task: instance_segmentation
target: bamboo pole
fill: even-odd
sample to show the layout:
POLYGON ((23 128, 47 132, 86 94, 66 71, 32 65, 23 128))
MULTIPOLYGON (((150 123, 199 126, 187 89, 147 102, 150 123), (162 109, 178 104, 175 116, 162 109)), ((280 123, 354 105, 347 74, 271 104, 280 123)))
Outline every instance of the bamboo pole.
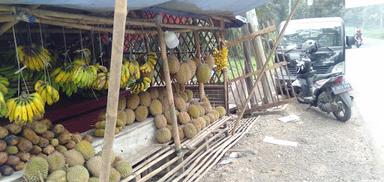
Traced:
POLYGON ((11 21, 13 22, 9 22, 4 24, 0 27, 0 35, 1 35, 7 31, 16 24, 19 22, 17 21, 11 21))
MULTIPOLYGON (((200 39, 199 32, 195 31, 192 33, 194 34, 195 48, 196 49, 195 56, 195 57, 200 61, 195 63, 197 64, 202 63, 201 58, 201 50, 200 39)), ((204 87, 204 83, 199 83, 199 95, 200 99, 204 98, 206 96, 205 93, 204 87)), ((197 66, 199 66, 198 64, 197 66)))
POLYGON ((163 71, 165 79, 166 88, 168 97, 167 96, 168 101, 171 118, 173 134, 173 137, 175 145, 176 152, 179 154, 181 150, 181 144, 179 134, 178 125, 177 121, 175 108, 173 95, 172 86, 168 64, 168 60, 166 51, 166 46, 164 38, 164 33, 161 29, 161 17, 158 16, 157 19, 156 17, 158 26, 157 27, 160 45, 161 56, 163 63, 163 71))
POLYGON ((3 15, 1 16, 0 17, 0 23, 9 22, 16 21, 16 16, 10 15, 3 15))
POLYGON ((122 64, 123 54, 125 25, 127 13, 127 0, 115 0, 114 21, 113 31, 112 48, 110 70, 111 75, 108 81, 108 95, 107 104, 106 123, 102 153, 102 160, 100 180, 102 182, 108 182, 109 180, 113 150, 113 146, 117 116, 118 105, 120 85, 121 70, 122 64))
POLYGON ((256 80, 251 92, 247 98, 245 103, 242 105, 241 110, 236 121, 234 128, 235 128, 233 131, 238 127, 239 123, 245 112, 246 106, 249 102, 252 97, 251 97, 254 93, 257 86, 257 84, 263 76, 265 71, 267 70, 267 66, 272 57, 275 53, 277 47, 280 42, 285 31, 289 23, 296 11, 298 7, 300 0, 296 0, 296 2, 293 10, 289 16, 288 16, 285 24, 278 36, 276 41, 270 53, 266 62, 263 66, 256 80))

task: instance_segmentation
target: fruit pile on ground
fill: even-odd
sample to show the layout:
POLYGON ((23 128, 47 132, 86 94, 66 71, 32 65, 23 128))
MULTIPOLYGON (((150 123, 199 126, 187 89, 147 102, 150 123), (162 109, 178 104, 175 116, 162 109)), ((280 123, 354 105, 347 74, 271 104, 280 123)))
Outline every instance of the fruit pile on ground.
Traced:
MULTIPOLYGON (((73 149, 61 152, 57 151, 53 152, 47 156, 34 156, 30 161, 25 164, 24 177, 27 181, 34 182, 44 181, 51 182, 77 182, 98 181, 101 173, 102 159, 101 154, 95 154, 95 150, 90 142, 86 140, 82 140, 77 143, 73 149)), ((127 177, 131 174, 132 170, 131 164, 120 157, 116 157, 113 155, 111 166, 110 182, 118 182, 122 179, 127 177)))
MULTIPOLYGON (((80 141, 92 142, 93 139, 91 135, 82 136, 78 133, 70 133, 63 125, 59 124, 53 125, 48 119, 34 118, 34 122, 24 126, 20 126, 14 123, 3 126, 0 127, 0 171, 3 176, 9 176, 15 171, 19 171, 24 169, 27 162, 36 157, 40 157, 46 159, 49 164, 54 163, 55 165, 49 167, 49 171, 63 168, 63 161, 59 157, 69 150, 75 149, 79 145, 81 144, 80 141)), ((39 159, 33 162, 43 170, 46 170, 39 159)))

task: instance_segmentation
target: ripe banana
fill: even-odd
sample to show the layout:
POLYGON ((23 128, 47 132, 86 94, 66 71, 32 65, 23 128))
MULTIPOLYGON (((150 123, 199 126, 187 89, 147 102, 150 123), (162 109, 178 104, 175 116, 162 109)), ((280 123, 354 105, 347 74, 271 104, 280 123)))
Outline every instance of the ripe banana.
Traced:
POLYGON ((44 69, 49 63, 52 60, 51 55, 47 49, 41 47, 37 47, 37 46, 33 44, 30 46, 18 46, 17 49, 17 53, 20 64, 21 63, 27 67, 29 69, 36 71, 40 71, 44 69))
POLYGON ((146 62, 142 65, 140 67, 140 71, 144 73, 148 73, 152 71, 153 70, 154 70, 156 64, 157 58, 156 54, 152 52, 150 53, 148 53, 146 62))
POLYGON ((60 98, 59 93, 56 89, 46 82, 39 80, 34 85, 35 90, 41 97, 43 102, 49 104, 47 105, 51 105, 54 103, 58 102, 59 98, 60 98))
POLYGON ((36 93, 29 94, 23 93, 19 96, 15 98, 8 99, 7 103, 6 104, 8 110, 6 114, 6 115, 11 122, 15 122, 17 124, 23 125, 27 123, 28 122, 32 122, 35 115, 36 116, 43 116, 45 111, 44 106, 44 104, 39 94, 35 92, 36 93))
POLYGON ((130 88, 132 93, 137 94, 143 92, 144 92, 150 87, 151 83, 151 79, 148 77, 145 77, 141 78, 137 80, 128 87, 130 88))
POLYGON ((220 50, 215 49, 213 54, 215 61, 217 71, 221 71, 227 68, 228 66, 228 50, 226 46, 222 46, 224 47, 220 50))

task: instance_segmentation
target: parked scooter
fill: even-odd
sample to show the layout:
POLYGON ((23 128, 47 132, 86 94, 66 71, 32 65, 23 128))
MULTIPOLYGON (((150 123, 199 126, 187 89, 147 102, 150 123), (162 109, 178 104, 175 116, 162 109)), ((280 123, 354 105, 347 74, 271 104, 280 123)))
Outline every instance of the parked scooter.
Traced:
POLYGON ((306 46, 303 45, 305 52, 301 55, 300 59, 296 60, 297 68, 297 78, 292 84, 294 89, 297 94, 297 98, 299 103, 308 104, 319 108, 323 111, 327 113, 331 113, 340 121, 344 122, 348 121, 351 117, 351 113, 352 101, 351 97, 349 93, 352 89, 350 84, 345 81, 342 72, 334 72, 326 74, 318 74, 312 69, 311 60, 309 56, 317 51, 317 44, 314 40, 310 40, 305 42, 306 46))

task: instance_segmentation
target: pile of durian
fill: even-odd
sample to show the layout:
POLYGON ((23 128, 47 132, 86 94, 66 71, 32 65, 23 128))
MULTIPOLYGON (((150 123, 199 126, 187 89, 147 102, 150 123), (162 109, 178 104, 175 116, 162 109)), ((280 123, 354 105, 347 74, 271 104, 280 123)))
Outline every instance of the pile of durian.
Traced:
POLYGON ((80 140, 86 140, 92 143, 92 136, 88 135, 82 136, 78 133, 71 133, 60 124, 53 125, 48 119, 39 118, 40 121, 37 120, 30 124, 25 126, 20 126, 14 123, 3 126, 0 127, 0 171, 3 176, 13 175, 14 171, 19 171, 24 169, 25 165, 32 157, 37 156, 44 158, 46 158, 50 155, 57 152, 62 153, 66 152, 68 150, 75 149, 80 140))
MULTIPOLYGON (((32 158, 25 166, 24 177, 28 182, 39 182, 43 181, 52 182, 98 182, 101 171, 102 164, 102 159, 101 154, 95 154, 95 150, 90 142, 86 140, 82 140, 76 144, 74 149, 63 152, 56 151, 47 156, 37 156, 32 158)), ((120 157, 113 156, 109 181, 112 182, 118 182, 122 179, 127 177, 131 174, 132 170, 131 164, 120 157)))

